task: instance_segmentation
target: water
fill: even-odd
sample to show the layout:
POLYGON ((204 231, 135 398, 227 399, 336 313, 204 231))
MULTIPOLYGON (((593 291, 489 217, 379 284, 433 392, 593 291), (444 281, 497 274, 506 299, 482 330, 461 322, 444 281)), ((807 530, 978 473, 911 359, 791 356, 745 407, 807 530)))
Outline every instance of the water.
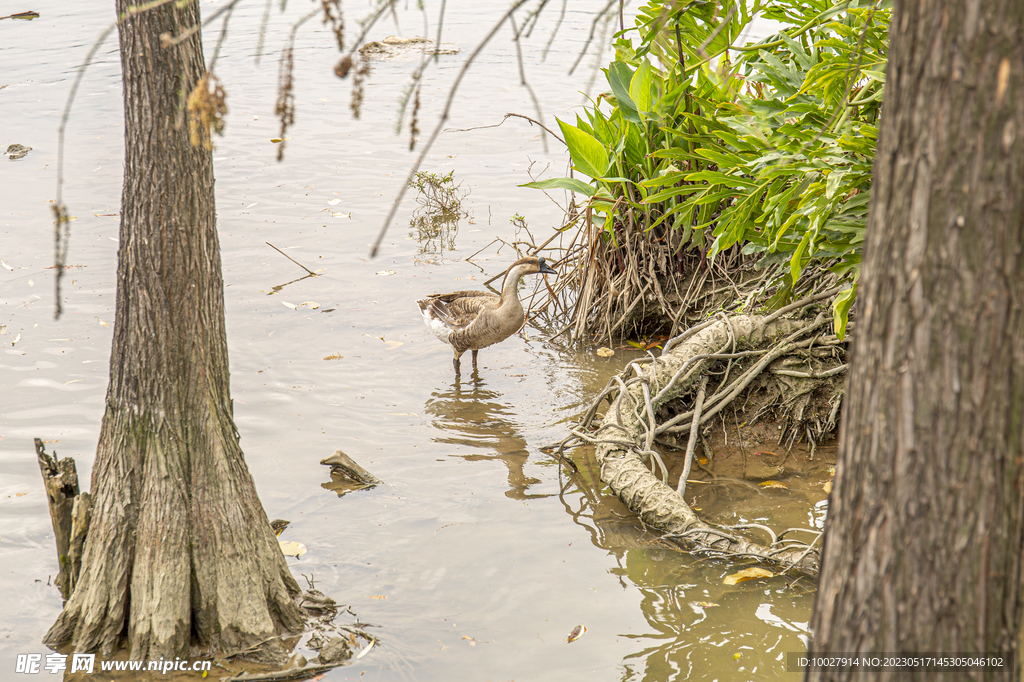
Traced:
MULTIPOLYGON (((571 480, 538 447, 556 440, 630 353, 606 359, 557 347, 536 329, 480 353, 480 375, 454 381, 450 352, 423 327, 413 300, 436 291, 478 287, 515 257, 509 247, 485 249, 474 264, 462 260, 499 237, 512 241, 511 216, 521 213, 535 236, 560 223, 560 209, 540 192, 515 187, 548 166, 545 177, 564 175, 567 156, 555 143, 546 154, 536 128, 512 118, 499 127, 443 133, 423 165, 426 171, 454 174, 470 192, 452 250, 419 241, 410 198, 402 205, 376 260, 367 253, 415 154, 393 131, 400 94, 416 61, 410 56, 375 62, 360 121, 349 116, 350 81, 336 79, 331 37, 315 19, 299 31, 296 43, 296 120, 283 164, 275 161, 278 126, 273 116, 279 47, 308 6, 293 1, 284 15, 273 12, 261 65, 254 64, 263 4, 239 4, 216 68, 228 92, 229 124, 214 153, 235 414, 249 466, 268 515, 293 521, 283 537, 310 548, 292 567, 358 615, 381 640, 368 656, 324 679, 433 680, 785 679, 784 652, 801 650, 813 597, 809 585, 779 579, 723 587, 721 578, 737 566, 689 557, 666 547, 602 490, 587 452, 575 453, 584 477, 571 480), (342 496, 323 486, 331 479, 319 461, 340 447, 387 485, 342 496), (323 276, 312 278, 264 243, 269 241, 323 276), (581 622, 588 633, 570 645, 564 639, 581 622), (307 301, 317 309, 288 307, 307 301)), ((57 125, 75 69, 111 17, 108 11, 39 8, 43 16, 31 22, 3 21, 0 54, 0 150, 15 142, 34 148, 23 160, 0 160, 0 258, 12 269, 0 269, 0 587, 5 606, 0 623, 0 679, 13 679, 16 653, 48 652, 38 641, 60 611, 53 537, 31 439, 40 437, 61 456, 75 456, 83 487, 88 487, 103 405, 112 332, 119 201, 123 157, 120 70, 115 36, 101 47, 78 96, 68 127, 64 197, 73 217, 64 317, 53 322, 51 201, 55 195, 57 125)), ((594 74, 591 56, 574 76, 565 75, 590 31, 592 4, 573 2, 545 62, 540 59, 558 11, 550 7, 524 50, 528 73, 550 128, 554 115, 571 120, 594 74)), ((509 111, 539 117, 519 77, 507 28, 469 71, 446 128, 493 126, 509 111)), ((505 4, 484 2, 449 9, 443 42, 463 53, 445 56, 427 72, 419 127, 429 133, 462 61, 505 4)), ((368 37, 421 34, 422 15, 408 8, 368 37)), ((821 521, 802 503, 772 519, 783 527, 821 521)), ((205 31, 208 52, 220 31, 216 23, 205 31)))

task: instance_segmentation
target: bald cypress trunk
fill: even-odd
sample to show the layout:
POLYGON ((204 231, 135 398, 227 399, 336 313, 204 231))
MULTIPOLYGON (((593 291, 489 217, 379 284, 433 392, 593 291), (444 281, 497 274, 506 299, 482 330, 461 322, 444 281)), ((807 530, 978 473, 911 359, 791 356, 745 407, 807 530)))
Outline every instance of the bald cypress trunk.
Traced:
MULTIPOLYGON (((161 35, 178 36, 199 22, 198 2, 167 3, 129 15, 130 0, 118 0, 124 90, 126 151, 118 259, 116 316, 106 405, 92 478, 93 512, 78 582, 70 601, 44 640, 49 643, 73 642, 75 650, 109 652, 127 643, 134 659, 171 657, 198 650, 212 653, 245 649, 302 626, 302 619, 291 598, 298 590, 267 521, 241 451, 232 415, 220 256, 215 220, 214 181, 211 151, 191 146, 184 100, 205 72, 200 33, 174 46, 162 46, 161 35)), ((275 639, 261 649, 266 658, 281 658, 284 648, 275 639)))
MULTIPOLYGON (((1016 0, 899 0, 895 1, 885 99, 867 235, 863 281, 836 478, 826 530, 821 579, 812 625, 811 653, 1017 652, 1021 633, 1024 532, 1024 138, 1024 4, 1016 0)), ((841 673, 825 670, 808 673, 808 679, 963 679, 965 673, 841 673)), ((1019 655, 1011 669, 970 679, 1020 679, 1019 655)))

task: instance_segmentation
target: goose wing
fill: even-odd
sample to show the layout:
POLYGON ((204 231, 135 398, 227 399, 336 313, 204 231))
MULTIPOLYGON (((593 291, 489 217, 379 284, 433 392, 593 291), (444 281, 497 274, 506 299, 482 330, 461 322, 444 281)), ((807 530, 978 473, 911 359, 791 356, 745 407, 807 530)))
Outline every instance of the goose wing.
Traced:
POLYGON ((417 302, 422 312, 440 321, 452 330, 461 330, 473 323, 484 309, 496 307, 500 298, 488 292, 475 290, 466 290, 443 294, 434 294, 417 302))

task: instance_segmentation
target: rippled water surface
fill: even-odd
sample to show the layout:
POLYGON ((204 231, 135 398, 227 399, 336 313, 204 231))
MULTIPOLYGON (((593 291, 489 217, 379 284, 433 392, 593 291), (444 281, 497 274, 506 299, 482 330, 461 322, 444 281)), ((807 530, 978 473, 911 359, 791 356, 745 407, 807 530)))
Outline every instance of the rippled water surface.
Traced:
MULTIPOLYGON (((332 75, 337 56, 329 33, 314 19, 299 30, 296 45, 296 120, 283 164, 275 162, 277 54, 293 23, 311 7, 293 0, 284 15, 272 11, 261 64, 255 64, 263 3, 243 3, 235 12, 216 68, 228 92, 229 124, 214 153, 235 413, 243 447, 268 515, 293 521, 283 537, 309 546, 293 568, 356 613, 381 640, 371 654, 323 679, 461 680, 784 679, 785 652, 801 650, 813 597, 810 587, 781 579, 722 586, 722 577, 736 566, 685 556, 665 547, 605 494, 586 451, 574 454, 583 474, 571 480, 538 447, 564 437, 566 428, 629 355, 598 359, 590 349, 567 351, 534 328, 480 354, 480 374, 454 380, 450 352, 423 327, 413 300, 433 291, 480 287, 515 256, 492 245, 472 263, 463 260, 499 237, 513 241, 512 215, 524 216, 535 236, 560 223, 560 209, 540 192, 516 187, 550 165, 546 176, 563 175, 567 157, 555 143, 546 154, 536 128, 516 118, 494 128, 508 111, 538 117, 519 75, 507 27, 470 69, 444 132, 423 166, 462 181, 469 214, 446 239, 427 239, 412 223, 415 201, 405 200, 376 260, 367 253, 413 158, 406 133, 394 135, 399 99, 418 58, 411 55, 375 62, 360 121, 349 115, 350 83, 332 75), (340 448, 386 483, 378 488, 338 497, 320 460, 340 448), (264 243, 269 241, 323 276, 311 277, 264 243), (581 622, 588 633, 570 645, 565 638, 581 622), (317 309, 289 306, 315 300, 317 309)), ((49 203, 55 196, 57 125, 76 68, 112 13, 45 1, 35 22, 0 21, 0 150, 15 142, 33 148, 22 160, 0 160, 0 347, 0 589, 5 605, 0 622, 0 679, 12 679, 16 653, 49 651, 38 642, 60 610, 53 536, 31 439, 39 436, 61 456, 75 456, 83 486, 87 486, 102 414, 111 339, 123 150, 120 69, 115 38, 104 43, 83 84, 68 123, 65 200, 73 216, 63 318, 53 322, 52 228, 49 203)), ((523 49, 527 72, 551 128, 594 92, 594 55, 567 75, 591 28, 594 4, 571 2, 545 61, 541 57, 560 10, 550 6, 523 49)), ((425 76, 419 127, 431 130, 458 69, 505 3, 477 2, 450 4, 442 41, 462 54, 444 56, 425 76)), ((422 34, 422 17, 410 6, 369 36, 422 34)), ((820 512, 810 507, 772 521, 787 526, 820 522, 820 512)), ((209 56, 220 30, 216 23, 205 33, 209 56)), ((363 8, 349 8, 350 30, 363 8)), ((746 505, 739 517, 762 518, 746 505)))

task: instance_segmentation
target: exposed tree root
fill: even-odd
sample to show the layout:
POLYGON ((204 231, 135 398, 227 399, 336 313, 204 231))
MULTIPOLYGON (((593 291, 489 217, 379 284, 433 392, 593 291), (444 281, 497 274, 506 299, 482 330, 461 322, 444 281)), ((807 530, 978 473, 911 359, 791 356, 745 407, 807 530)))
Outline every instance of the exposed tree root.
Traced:
MULTIPOLYGON (((726 556, 753 558, 810 576, 818 575, 819 552, 814 546, 782 539, 769 529, 772 545, 755 543, 732 530, 711 526, 700 519, 686 503, 681 494, 668 485, 667 468, 653 444, 663 436, 689 434, 693 444, 701 428, 693 429, 695 412, 698 425, 706 425, 730 403, 753 388, 772 393, 759 410, 758 415, 774 407, 792 412, 793 438, 807 434, 820 437, 834 429, 841 393, 839 379, 844 366, 833 360, 834 367, 820 368, 798 354, 815 357, 831 355, 840 341, 824 332, 832 317, 822 313, 812 320, 781 319, 779 315, 727 317, 721 314, 668 341, 660 358, 631 363, 623 376, 614 377, 561 448, 584 442, 594 443, 603 481, 644 523, 664 531, 665 537, 688 549, 726 556), (808 395, 825 385, 834 403, 831 420, 817 418, 817 433, 805 423, 803 411, 808 395), (726 364, 720 380, 702 396, 714 363, 726 364), (605 399, 612 401, 595 430, 587 431, 605 399), (685 411, 682 400, 700 392, 700 406, 690 397, 691 410, 685 411), (779 388, 777 380, 803 382, 779 388), (793 369, 794 357, 800 358, 801 369, 793 369)), ((805 306, 828 294, 824 293, 794 304, 793 308, 805 306)), ((692 457, 692 443, 685 456, 692 457)))

